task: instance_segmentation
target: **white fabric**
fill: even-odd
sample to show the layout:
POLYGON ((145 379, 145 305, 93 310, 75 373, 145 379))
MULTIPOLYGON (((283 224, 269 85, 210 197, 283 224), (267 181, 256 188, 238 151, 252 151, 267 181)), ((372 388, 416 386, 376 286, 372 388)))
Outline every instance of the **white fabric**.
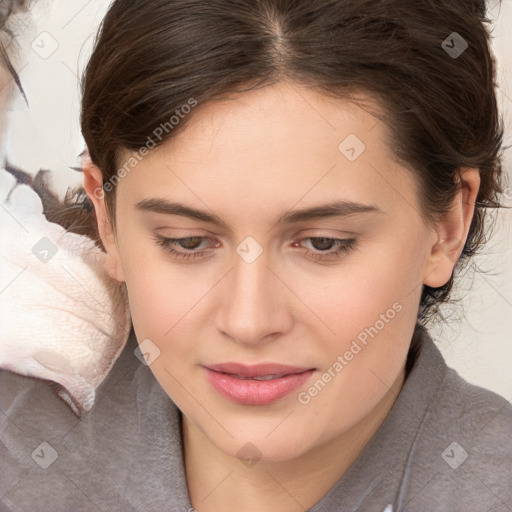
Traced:
POLYGON ((40 197, 30 186, 18 184, 14 176, 0 168, 0 226, 2 237, 0 247, 0 368, 24 375, 53 381, 58 384, 56 393, 66 401, 77 415, 90 410, 94 402, 96 388, 101 384, 126 344, 131 328, 131 322, 125 285, 110 278, 105 268, 106 255, 88 237, 67 232, 62 226, 46 221, 40 197))

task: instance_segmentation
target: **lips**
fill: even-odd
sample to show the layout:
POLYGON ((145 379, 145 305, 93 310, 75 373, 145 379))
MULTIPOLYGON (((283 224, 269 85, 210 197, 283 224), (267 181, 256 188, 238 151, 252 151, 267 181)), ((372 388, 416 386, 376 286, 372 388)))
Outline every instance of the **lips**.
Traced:
POLYGON ((300 367, 271 363, 265 363, 254 365, 246 365, 239 363, 222 363, 220 364, 210 365, 206 366, 211 370, 236 376, 243 378, 248 378, 274 376, 282 376, 300 373, 313 369, 306 367, 300 367))
POLYGON ((255 365, 246 365, 238 363, 223 363, 205 367, 208 380, 221 395, 233 401, 247 405, 264 405, 278 400, 306 382, 316 369, 271 363, 266 363, 255 365))

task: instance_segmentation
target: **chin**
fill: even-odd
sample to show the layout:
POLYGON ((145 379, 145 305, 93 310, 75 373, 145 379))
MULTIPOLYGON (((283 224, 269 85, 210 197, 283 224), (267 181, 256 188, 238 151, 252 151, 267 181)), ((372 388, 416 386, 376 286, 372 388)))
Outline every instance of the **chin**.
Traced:
MULTIPOLYGON (((271 429, 264 432, 255 432, 245 431, 245 436, 239 435, 234 438, 227 437, 219 444, 213 440, 219 450, 232 457, 236 458, 249 467, 259 462, 281 462, 294 459, 304 454, 309 448, 309 444, 305 443, 303 437, 290 438, 290 431, 283 430, 280 434, 276 433, 267 434, 271 429)), ((296 436, 298 434, 297 429, 293 428, 296 436)))

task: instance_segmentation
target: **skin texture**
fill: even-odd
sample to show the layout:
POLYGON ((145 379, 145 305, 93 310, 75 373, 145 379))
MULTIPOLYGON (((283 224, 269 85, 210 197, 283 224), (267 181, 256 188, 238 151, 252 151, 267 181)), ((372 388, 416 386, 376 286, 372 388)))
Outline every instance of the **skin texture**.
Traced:
POLYGON ((396 162, 387 144, 386 125, 347 100, 329 98, 316 90, 286 81, 224 101, 197 107, 185 130, 141 161, 117 186, 116 233, 111 229, 104 202, 93 193, 101 183, 101 171, 91 164, 85 168, 84 184, 95 208, 101 235, 109 256, 111 277, 126 282, 135 331, 139 341, 149 338, 161 351, 150 367, 158 381, 183 413, 185 464, 192 505, 200 512, 239 510, 245 512, 266 510, 295 511, 311 507, 344 474, 385 419, 403 385, 405 360, 415 325, 423 283, 437 288, 448 281, 469 229, 479 184, 479 171, 465 168, 459 193, 450 212, 434 227, 428 227, 421 216, 414 174, 396 162), (302 388, 270 405, 256 406, 237 404, 219 395, 208 383, 202 365, 231 361, 247 363, 275 362, 317 369, 302 388), (331 367, 364 329, 374 325, 396 303, 400 309, 307 405, 299 402, 298 393, 307 389, 331 367), (283 225, 276 224, 277 217, 290 211, 323 204, 335 200, 348 200, 378 206, 383 212, 319 219, 283 225), (176 201, 221 217, 226 227, 183 217, 136 211, 136 202, 153 197, 176 201), (211 249, 196 259, 176 259, 152 239, 156 232, 168 237, 210 237, 176 249, 181 251, 211 249), (356 238, 355 250, 321 261, 310 255, 336 251, 338 247, 309 237, 356 238), (349 134, 355 134, 367 148, 354 162, 337 149, 349 134), (264 251, 249 265, 235 250, 250 235, 264 251), (253 465, 244 464, 237 454, 243 447, 260 459, 253 465))

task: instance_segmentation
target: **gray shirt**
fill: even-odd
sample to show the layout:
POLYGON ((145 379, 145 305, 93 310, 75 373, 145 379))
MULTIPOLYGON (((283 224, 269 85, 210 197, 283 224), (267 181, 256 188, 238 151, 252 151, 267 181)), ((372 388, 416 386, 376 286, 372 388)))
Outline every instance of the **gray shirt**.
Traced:
MULTIPOLYGON (((127 345, 108 376, 98 389, 96 401, 91 411, 79 419, 56 394, 48 382, 0 371, 0 504, 0 512, 120 511, 127 512, 192 512, 184 473, 181 431, 181 413, 160 386, 150 370, 133 355, 137 344, 133 329, 127 345)), ((423 512, 512 512, 512 405, 503 398, 489 391, 467 383, 454 370, 447 367, 441 354, 426 331, 419 326, 421 348, 402 390, 384 423, 349 470, 309 512, 423 512)))

